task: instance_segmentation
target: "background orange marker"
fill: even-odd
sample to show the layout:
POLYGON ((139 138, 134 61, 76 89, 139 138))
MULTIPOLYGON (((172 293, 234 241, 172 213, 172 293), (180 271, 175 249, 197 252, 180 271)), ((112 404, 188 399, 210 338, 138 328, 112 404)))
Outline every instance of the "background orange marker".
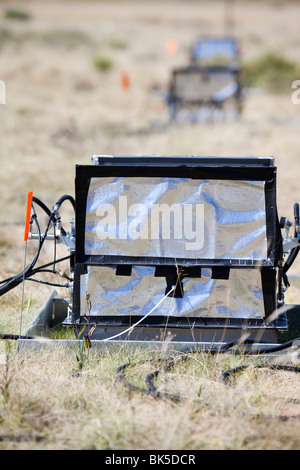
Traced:
POLYGON ((177 53, 178 49, 178 44, 176 40, 174 39, 169 39, 166 41, 165 48, 166 52, 171 55, 173 55, 177 53))
POLYGON ((28 192, 27 199, 26 219, 25 221, 24 240, 25 241, 29 240, 28 239, 30 223, 31 214, 32 200, 33 196, 33 192, 31 191, 32 192, 28 192))
POLYGON ((122 87, 124 90, 128 90, 130 87, 130 82, 129 75, 125 72, 123 72, 121 77, 122 87))
POLYGON ((29 234, 30 223, 31 215, 32 201, 33 197, 33 193, 34 192, 30 191, 27 196, 27 201, 26 218, 25 222, 24 239, 25 243, 24 256, 24 261, 23 278, 22 295, 21 302, 20 323, 20 336, 21 338, 22 328, 22 322, 23 308, 24 296, 25 280, 26 260, 27 242, 29 234))

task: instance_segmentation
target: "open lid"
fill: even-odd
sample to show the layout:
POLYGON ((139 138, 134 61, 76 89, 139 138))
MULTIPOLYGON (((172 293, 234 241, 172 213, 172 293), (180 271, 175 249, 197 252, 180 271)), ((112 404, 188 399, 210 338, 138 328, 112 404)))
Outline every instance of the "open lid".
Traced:
POLYGON ((276 210, 276 168, 272 157, 227 157, 165 156, 93 156, 93 165, 76 165, 76 262, 97 265, 191 266, 216 267, 245 267, 276 266, 282 257, 281 237, 276 210))
POLYGON ((199 39, 194 45, 192 49, 192 60, 197 61, 214 60, 212 59, 218 60, 222 59, 231 60, 236 60, 239 56, 239 50, 237 42, 234 38, 207 38, 203 39, 199 39))

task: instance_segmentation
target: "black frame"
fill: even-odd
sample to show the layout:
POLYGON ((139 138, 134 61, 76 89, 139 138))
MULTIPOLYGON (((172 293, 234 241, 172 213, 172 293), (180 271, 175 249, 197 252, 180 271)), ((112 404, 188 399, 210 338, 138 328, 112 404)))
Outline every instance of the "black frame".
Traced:
POLYGON ((176 94, 175 89, 176 77, 181 74, 187 75, 197 73, 203 75, 211 73, 217 73, 221 74, 225 72, 231 74, 233 79, 237 85, 237 90, 232 96, 234 100, 238 114, 240 114, 242 110, 242 96, 241 73, 240 66, 235 64, 231 65, 214 65, 208 66, 194 64, 184 67, 175 68, 172 73, 167 101, 170 109, 171 117, 175 120, 180 110, 185 107, 196 107, 200 108, 203 106, 212 106, 220 109, 228 99, 228 98, 220 102, 216 101, 212 97, 204 99, 201 98, 193 100, 182 99, 181 97, 176 94))
MULTIPOLYGON (((226 157, 222 158, 214 157, 198 157, 192 156, 182 157, 174 156, 170 157, 154 156, 94 156, 94 165, 76 165, 76 243, 74 267, 73 311, 74 319, 80 318, 80 275, 86 272, 86 267, 92 265, 117 267, 123 275, 130 275, 130 270, 132 265, 156 266, 156 276, 166 277, 167 283, 175 267, 175 260, 171 258, 113 256, 109 255, 85 255, 85 227, 86 205, 90 179, 96 177, 102 178, 114 176, 147 177, 151 176, 187 178, 194 179, 220 179, 265 181, 266 223, 268 246, 268 258, 258 265, 251 260, 226 260, 176 259, 176 266, 183 267, 189 276, 201 277, 201 267, 211 267, 215 276, 224 278, 230 269, 252 268, 261 270, 265 312, 266 317, 273 312, 277 305, 276 294, 276 270, 282 261, 282 240, 276 208, 276 175, 277 171, 272 157, 226 157)), ((112 317, 111 322, 129 322, 133 319, 120 319, 112 317)), ((194 318, 196 324, 203 325, 203 321, 194 318)), ((204 323, 210 323, 205 318, 204 323)), ((219 319, 213 319, 214 324, 219 319)))
POLYGON ((208 61, 216 60, 216 57, 224 60, 228 63, 235 63, 239 58, 239 48, 237 40, 233 37, 225 36, 227 37, 217 37, 213 38, 207 37, 203 37, 199 38, 191 48, 190 54, 191 62, 196 63, 200 63, 203 61, 210 60, 208 61), (214 43, 222 43, 230 41, 234 46, 235 52, 230 56, 228 56, 222 52, 218 54, 214 54, 209 57, 204 56, 196 52, 199 46, 200 45, 207 42, 214 43))

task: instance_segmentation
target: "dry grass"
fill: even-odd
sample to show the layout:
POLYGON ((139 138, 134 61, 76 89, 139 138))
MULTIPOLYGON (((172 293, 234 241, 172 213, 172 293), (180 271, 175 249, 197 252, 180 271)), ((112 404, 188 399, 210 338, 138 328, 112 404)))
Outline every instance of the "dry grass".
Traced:
MULTIPOLYGON (((183 363, 179 362, 170 372, 163 374, 156 383, 160 391, 179 395, 185 400, 177 404, 168 398, 157 399, 137 391, 130 391, 114 380, 116 368, 130 358, 133 362, 149 356, 151 353, 123 351, 91 354, 87 365, 79 374, 74 352, 55 349, 49 359, 49 351, 38 355, 27 353, 8 356, 7 378, 11 379, 0 396, 1 436, 0 446, 2 450, 15 449, 126 449, 187 450, 226 449, 230 450, 273 449, 295 450, 299 448, 299 397, 293 373, 251 368, 236 379, 234 386, 226 387, 220 380, 221 372, 235 364, 245 363, 245 359, 232 357, 214 357, 198 354, 183 363), (20 437, 19 443, 8 436, 20 437)), ((151 366, 137 363, 128 374, 128 379, 135 385, 144 387, 142 378, 157 367, 152 362, 151 366)), ((2 371, 1 388, 8 382, 2 371)))
MULTIPOLYGON (((6 105, 0 105, 1 144, 0 275, 1 280, 22 270, 24 257, 23 228, 27 192, 31 190, 51 207, 62 194, 74 194, 74 167, 76 163, 89 164, 92 154, 233 155, 274 155, 278 169, 278 214, 293 218, 292 206, 298 199, 299 105, 292 105, 290 94, 279 94, 258 90, 247 97, 241 121, 171 125, 163 98, 172 67, 187 64, 190 46, 200 34, 223 35, 223 2, 117 2, 69 2, 20 2, 18 7, 31 14, 27 21, 7 19, 3 16, 11 2, 0 4, 0 79, 6 82, 7 94, 6 105), (114 66, 102 72, 93 65, 96 56, 108 57, 114 66), (177 55, 166 55, 165 44, 169 38, 175 38, 179 45, 177 55), (131 88, 125 91, 121 86, 122 72, 129 73, 131 88)), ((78 378, 71 372, 78 367, 75 352, 54 351, 49 354, 16 354, 10 351, 7 362, 2 342, 0 410, 0 435, 23 436, 20 440, 7 439, 0 442, 1 449, 209 449, 299 449, 299 377, 292 373, 251 368, 240 376, 235 387, 225 387, 219 380, 222 370, 244 359, 194 356, 188 364, 178 364, 158 385, 185 396, 185 402, 176 405, 168 400, 160 400, 127 390, 115 381, 115 369, 130 356, 131 352, 99 354, 94 353, 78 378)), ((237 2, 235 13, 235 31, 241 42, 245 62, 274 50, 300 64, 298 30, 299 6, 297 2, 245 2, 237 2)), ((0 299, 0 331, 18 334, 21 292, 19 287, 0 299)), ((28 285, 25 292, 24 332, 52 291, 50 287, 28 285)), ((287 301, 299 303, 299 286, 295 283, 287 293, 287 301)), ((145 370, 137 368, 131 378, 141 385, 145 370)), ((51 260, 53 247, 48 244, 40 262, 51 260)), ((67 206, 61 214, 67 225, 72 213, 67 206)), ((35 250, 31 244, 27 254, 29 260, 35 250)), ((299 259, 293 268, 294 274, 299 272, 299 259)), ((145 353, 137 352, 137 359, 145 353)))

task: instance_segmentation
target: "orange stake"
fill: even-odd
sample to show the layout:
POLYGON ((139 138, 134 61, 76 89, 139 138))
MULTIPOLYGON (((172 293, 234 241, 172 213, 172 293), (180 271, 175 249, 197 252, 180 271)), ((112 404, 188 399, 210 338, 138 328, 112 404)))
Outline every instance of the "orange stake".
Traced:
POLYGON ((166 41, 165 48, 166 52, 170 55, 173 55, 177 53, 178 49, 178 44, 176 40, 174 39, 169 39, 166 41))
POLYGON ((130 83, 129 76, 126 72, 122 73, 122 87, 125 91, 126 90, 130 88, 130 83))
POLYGON ((28 239, 30 223, 31 214, 32 200, 33 196, 33 192, 31 191, 32 192, 28 192, 27 199, 27 204, 26 217, 24 235, 24 241, 27 241, 28 239))

